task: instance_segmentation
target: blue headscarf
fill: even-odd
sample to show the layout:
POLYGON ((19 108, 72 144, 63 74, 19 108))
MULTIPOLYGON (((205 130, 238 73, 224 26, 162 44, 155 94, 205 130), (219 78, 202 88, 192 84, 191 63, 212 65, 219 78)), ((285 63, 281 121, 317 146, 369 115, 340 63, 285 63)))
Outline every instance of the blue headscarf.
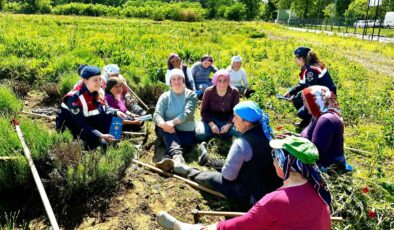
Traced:
POLYGON ((251 101, 247 101, 237 104, 234 108, 234 113, 235 113, 243 119, 250 122, 254 123, 258 121, 260 121, 263 131, 269 142, 273 137, 274 133, 272 129, 269 124, 269 119, 268 114, 264 113, 263 110, 261 110, 257 104, 251 101))

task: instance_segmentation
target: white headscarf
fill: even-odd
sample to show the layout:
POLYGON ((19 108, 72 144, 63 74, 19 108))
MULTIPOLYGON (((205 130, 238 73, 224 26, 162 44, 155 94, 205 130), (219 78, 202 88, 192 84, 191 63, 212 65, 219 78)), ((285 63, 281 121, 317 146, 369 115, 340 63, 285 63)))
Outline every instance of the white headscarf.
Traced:
POLYGON ((242 57, 240 56, 233 56, 231 59, 231 67, 234 63, 235 62, 242 62, 242 57))

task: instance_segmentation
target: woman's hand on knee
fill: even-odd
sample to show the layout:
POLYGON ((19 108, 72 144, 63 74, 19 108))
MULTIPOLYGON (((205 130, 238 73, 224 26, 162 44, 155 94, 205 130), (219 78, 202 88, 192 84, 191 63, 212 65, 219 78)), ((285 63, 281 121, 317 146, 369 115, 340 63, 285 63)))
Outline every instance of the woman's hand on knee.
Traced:
POLYGON ((220 130, 220 134, 226 134, 228 132, 232 125, 231 124, 227 124, 223 126, 222 127, 220 130))
POLYGON ((219 128, 217 126, 214 122, 210 122, 209 125, 211 129, 212 133, 216 134, 220 134, 219 128))

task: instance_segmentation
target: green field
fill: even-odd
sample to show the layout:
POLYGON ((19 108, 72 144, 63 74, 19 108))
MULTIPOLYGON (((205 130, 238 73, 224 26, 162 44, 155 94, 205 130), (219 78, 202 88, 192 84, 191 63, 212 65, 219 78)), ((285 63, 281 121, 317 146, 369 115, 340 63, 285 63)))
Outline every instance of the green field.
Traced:
MULTIPOLYGON (((353 229, 387 229, 394 226, 394 58, 394 44, 384 44, 343 37, 293 31, 276 24, 257 22, 204 21, 191 23, 183 22, 142 20, 40 15, 22 15, 0 14, 0 79, 15 80, 25 82, 37 91, 51 83, 56 83, 62 93, 66 93, 78 78, 76 71, 77 66, 82 63, 101 66, 111 63, 117 63, 129 83, 147 103, 154 104, 160 93, 167 88, 162 82, 166 68, 166 59, 170 53, 177 52, 189 66, 206 53, 213 55, 216 67, 225 68, 230 64, 231 56, 240 54, 244 60, 243 66, 249 75, 249 80, 256 93, 253 98, 270 116, 272 126, 284 125, 286 129, 294 130, 295 112, 291 105, 276 99, 275 95, 283 92, 297 83, 298 70, 293 59, 293 50, 299 46, 308 46, 314 49, 327 66, 338 88, 338 96, 345 124, 346 146, 364 150, 369 153, 346 152, 348 160, 355 168, 354 173, 343 178, 329 177, 334 202, 333 209, 335 215, 342 215, 345 219, 344 223, 334 225, 335 230, 347 227, 353 229), (374 218, 368 217, 368 211, 373 211, 378 215, 374 218), (360 190, 367 186, 370 192, 364 193, 360 190)), ((21 151, 14 136, 6 137, 2 143, 0 155, 14 155, 21 151)), ((62 141, 54 136, 43 150, 36 146, 34 150, 46 156, 49 147, 62 141)), ((1 124, 6 126, 8 120, 13 114, 0 109, 2 115, 1 124)), ((0 181, 9 181, 1 170, 7 162, 0 162, 0 181)), ((0 104, 15 112, 19 107, 2 102, 0 97, 0 104)), ((50 133, 54 132, 52 128, 41 127, 50 133)), ((11 129, 2 131, 7 135, 11 129)), ((37 158, 44 157, 37 152, 37 158)))

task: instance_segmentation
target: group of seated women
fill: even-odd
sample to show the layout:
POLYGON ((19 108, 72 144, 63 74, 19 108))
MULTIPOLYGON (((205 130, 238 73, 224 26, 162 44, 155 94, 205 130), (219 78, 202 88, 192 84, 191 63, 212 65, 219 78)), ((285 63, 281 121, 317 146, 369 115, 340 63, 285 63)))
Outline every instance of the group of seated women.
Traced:
MULTIPOLYGON (((190 70, 187 65, 183 63, 180 57, 176 54, 172 53, 167 60, 167 64, 168 68, 165 77, 165 83, 170 86, 170 71, 173 69, 180 69, 183 71, 185 78, 185 87, 195 92, 201 98, 207 88, 213 85, 213 79, 210 78, 211 73, 216 73, 219 69, 213 65, 213 57, 208 55, 204 55, 201 60, 193 64, 190 70)), ((242 64, 242 58, 239 56, 233 56, 231 59, 231 64, 227 68, 229 79, 229 85, 230 85, 238 89, 241 94, 249 98, 255 91, 249 88, 248 78, 245 70, 241 68, 242 64)))
MULTIPOLYGON (((178 221, 167 213, 163 212, 158 215, 159 224, 168 229, 317 229, 330 229, 330 194, 324 181, 320 174, 320 169, 324 169, 334 164, 346 170, 350 168, 345 159, 344 152, 344 126, 337 100, 332 90, 322 85, 302 83, 284 96, 292 95, 297 90, 302 101, 302 107, 311 115, 311 120, 299 136, 284 134, 275 137, 267 115, 255 102, 249 101, 240 102, 240 91, 249 88, 245 72, 241 67, 241 56, 232 57, 230 69, 218 69, 212 65, 213 61, 212 57, 206 55, 189 70, 177 54, 171 54, 167 63, 166 83, 170 86, 169 90, 163 93, 158 100, 153 117, 156 135, 165 143, 165 157, 155 165, 165 171, 170 171, 222 193, 229 201, 232 210, 249 211, 243 216, 208 226, 186 224, 178 221), (209 156, 205 141, 213 137, 233 139, 226 160, 215 160, 209 156), (213 171, 204 171, 188 166, 183 157, 185 147, 192 146, 198 142, 202 143, 198 146, 199 164, 214 166, 213 171), (198 99, 198 94, 202 95, 201 111, 201 121, 196 121, 195 115, 198 99), (211 72, 215 72, 212 80, 208 77, 211 72)), ((115 140, 109 133, 112 117, 122 118, 125 129, 138 130, 144 124, 137 118, 145 112, 135 103, 130 100, 129 88, 117 65, 104 66, 104 75, 96 66, 81 66, 79 73, 81 80, 64 96, 62 105, 57 117, 57 128, 61 130, 68 127, 75 138, 83 140, 87 149, 93 149, 115 140)), ((315 75, 307 73, 316 69, 304 66, 299 77, 306 77, 311 83, 315 75)), ((309 48, 301 47, 295 51, 296 59, 311 54, 309 48)))

